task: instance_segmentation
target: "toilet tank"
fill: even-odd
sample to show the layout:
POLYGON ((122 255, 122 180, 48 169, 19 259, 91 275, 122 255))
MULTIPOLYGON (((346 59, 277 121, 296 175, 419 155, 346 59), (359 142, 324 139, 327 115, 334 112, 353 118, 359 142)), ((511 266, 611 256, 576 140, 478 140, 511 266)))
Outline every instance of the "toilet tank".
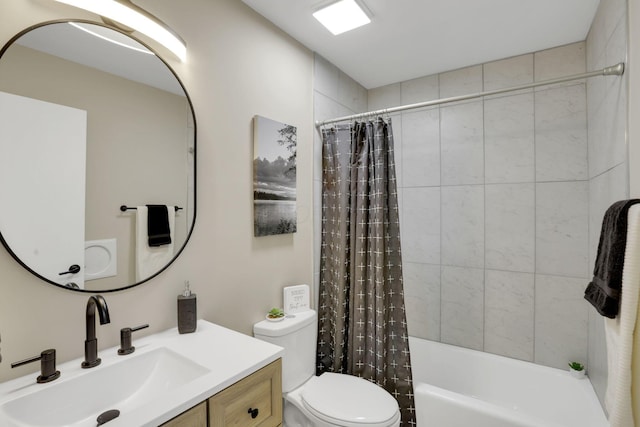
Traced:
POLYGON ((283 392, 289 392, 305 383, 315 372, 317 325, 317 316, 315 311, 311 310, 304 312, 288 315, 283 320, 276 322, 265 320, 255 324, 253 328, 254 337, 274 344, 284 348, 284 354, 282 358, 282 380, 283 392))

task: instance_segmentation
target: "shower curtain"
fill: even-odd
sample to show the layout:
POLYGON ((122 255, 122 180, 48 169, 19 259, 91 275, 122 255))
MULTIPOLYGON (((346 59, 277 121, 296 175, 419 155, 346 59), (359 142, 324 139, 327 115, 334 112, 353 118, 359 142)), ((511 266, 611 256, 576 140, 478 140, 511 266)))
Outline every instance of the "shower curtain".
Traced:
POLYGON ((398 401, 402 415, 402 426, 415 426, 415 416, 411 369, 403 290, 399 220, 391 121, 378 120, 339 126, 322 131, 323 143, 322 242, 321 247, 319 317, 317 352, 317 374, 327 371, 355 375, 376 383, 392 394, 398 401))

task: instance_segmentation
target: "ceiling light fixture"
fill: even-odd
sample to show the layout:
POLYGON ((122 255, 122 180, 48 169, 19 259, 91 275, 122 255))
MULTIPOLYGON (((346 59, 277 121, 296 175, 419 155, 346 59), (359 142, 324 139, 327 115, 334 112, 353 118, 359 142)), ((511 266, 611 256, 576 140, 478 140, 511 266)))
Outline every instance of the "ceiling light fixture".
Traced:
POLYGON ((153 39, 165 47, 178 57, 182 62, 186 61, 186 45, 182 39, 178 36, 165 24, 154 16, 127 0, 56 0, 56 1, 86 10, 131 28, 153 39))
POLYGON ((337 35, 364 25, 370 23, 371 19, 367 15, 360 5, 354 0, 340 0, 329 5, 313 13, 313 16, 333 34, 337 35))

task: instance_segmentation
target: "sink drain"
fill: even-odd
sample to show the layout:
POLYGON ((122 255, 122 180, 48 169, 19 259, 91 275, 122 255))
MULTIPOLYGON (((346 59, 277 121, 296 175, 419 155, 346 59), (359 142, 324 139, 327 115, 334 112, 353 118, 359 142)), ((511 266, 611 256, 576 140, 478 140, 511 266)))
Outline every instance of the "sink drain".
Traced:
POLYGON ((120 411, 116 409, 112 409, 104 412, 100 415, 97 418, 97 426, 100 426, 116 418, 120 415, 120 411))

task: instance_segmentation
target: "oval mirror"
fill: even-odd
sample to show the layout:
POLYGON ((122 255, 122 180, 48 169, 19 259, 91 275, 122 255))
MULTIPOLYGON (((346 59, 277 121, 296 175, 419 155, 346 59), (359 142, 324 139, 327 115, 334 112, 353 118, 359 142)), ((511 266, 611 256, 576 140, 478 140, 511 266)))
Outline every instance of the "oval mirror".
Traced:
POLYGON ((44 23, 28 29, 15 36, 0 52, 0 204, 0 237, 7 250, 27 270, 51 284, 86 292, 107 292, 124 289, 144 282, 158 274, 177 258, 191 235, 195 219, 195 157, 196 141, 195 118, 190 100, 182 84, 167 64, 142 43, 123 33, 102 25, 81 21, 44 23))

